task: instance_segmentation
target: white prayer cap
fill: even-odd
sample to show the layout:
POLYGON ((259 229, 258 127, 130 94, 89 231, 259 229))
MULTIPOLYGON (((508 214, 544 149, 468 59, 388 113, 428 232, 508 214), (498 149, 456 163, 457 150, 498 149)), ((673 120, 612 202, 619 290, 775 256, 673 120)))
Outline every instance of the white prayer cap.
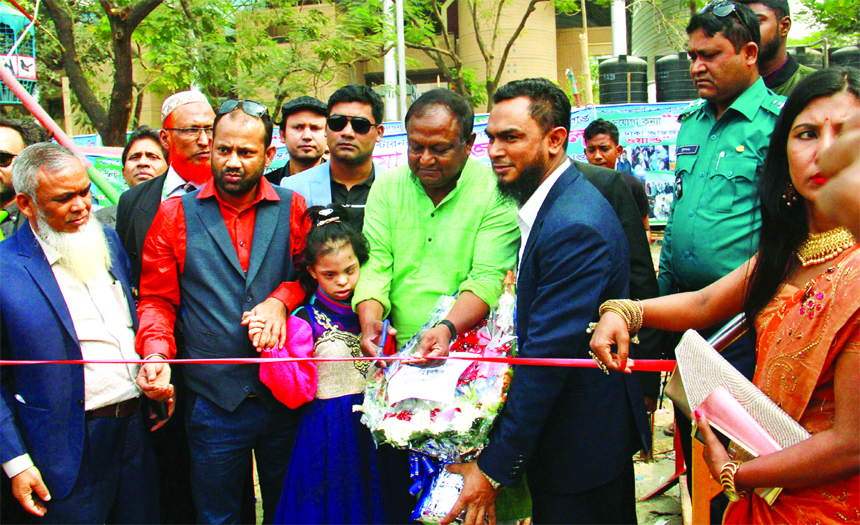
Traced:
POLYGON ((179 107, 183 105, 196 102, 200 102, 209 105, 209 101, 204 94, 197 90, 190 90, 176 93, 167 98, 162 105, 161 113, 162 123, 167 117, 167 116, 179 107))

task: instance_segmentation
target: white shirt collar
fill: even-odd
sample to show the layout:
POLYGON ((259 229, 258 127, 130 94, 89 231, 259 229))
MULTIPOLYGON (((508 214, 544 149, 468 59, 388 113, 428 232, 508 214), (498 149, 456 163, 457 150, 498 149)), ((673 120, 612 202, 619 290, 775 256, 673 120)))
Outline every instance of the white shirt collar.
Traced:
POLYGON ((172 165, 170 165, 165 176, 164 184, 162 192, 162 201, 170 197, 177 195, 184 195, 186 192, 181 188, 190 182, 197 190, 202 186, 192 181, 187 181, 184 179, 177 173, 172 165))

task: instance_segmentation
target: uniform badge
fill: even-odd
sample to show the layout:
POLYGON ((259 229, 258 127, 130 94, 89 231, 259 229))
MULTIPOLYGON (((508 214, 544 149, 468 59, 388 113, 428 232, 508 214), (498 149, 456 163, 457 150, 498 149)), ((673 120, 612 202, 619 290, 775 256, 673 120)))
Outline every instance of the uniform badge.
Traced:
POLYGON ((683 146, 676 148, 676 155, 693 155, 697 154, 699 147, 698 145, 686 145, 688 146, 683 146))
POLYGON ((738 153, 742 153, 745 151, 745 147, 742 145, 738 145, 740 146, 737 146, 736 150, 738 153))

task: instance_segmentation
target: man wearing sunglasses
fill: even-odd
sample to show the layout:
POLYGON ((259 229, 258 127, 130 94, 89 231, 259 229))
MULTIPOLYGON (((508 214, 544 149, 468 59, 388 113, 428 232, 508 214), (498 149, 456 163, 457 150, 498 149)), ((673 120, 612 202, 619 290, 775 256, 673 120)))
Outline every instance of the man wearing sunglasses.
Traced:
POLYGON ((279 137, 289 153, 289 161, 281 168, 267 173, 266 178, 273 184, 279 184, 283 178, 292 176, 317 166, 325 162, 323 157, 326 147, 326 138, 325 133, 327 110, 326 104, 316 98, 308 96, 301 96, 282 105, 281 110, 282 118, 279 128, 279 137))
POLYGON ((12 182, 12 165, 16 157, 25 147, 47 139, 45 131, 35 123, 22 120, 18 120, 0 116, 0 241, 8 237, 20 228, 26 221, 26 217, 19 212, 15 199, 16 192, 12 182))
POLYGON ((758 64, 758 68, 766 86, 779 95, 787 97, 798 83, 806 76, 814 72, 813 68, 798 63, 787 51, 787 39, 792 23, 788 0, 738 0, 756 13, 760 25, 761 37, 761 48, 758 64))
POLYGON ((330 154, 329 161, 301 173, 281 180, 281 186, 291 189, 301 194, 306 199, 308 206, 326 205, 332 203, 350 207, 356 224, 360 229, 364 219, 364 208, 370 188, 375 179, 375 167, 372 160, 373 149, 382 137, 385 130, 380 123, 383 117, 384 104, 381 97, 367 86, 352 84, 339 89, 328 99, 327 110, 326 136, 330 154))
MULTIPOLYGON (((722 0, 707 5, 692 18, 686 29, 689 38, 688 51, 691 61, 691 76, 701 98, 690 105, 680 116, 681 125, 676 142, 676 173, 675 198, 666 228, 661 255, 658 282, 661 295, 702 289, 734 270, 753 255, 757 246, 761 219, 758 207, 758 170, 764 163, 771 134, 785 99, 775 94, 765 86, 758 69, 760 30, 755 13, 741 3, 722 0)), ((748 334, 722 352, 731 364, 751 379, 755 364, 754 339, 748 334)), ((690 421, 679 415, 677 421, 688 469, 692 464, 690 450, 690 421)), ((701 332, 708 338, 719 326, 701 332)))
MULTIPOLYGON (((246 358, 259 356, 240 321, 247 310, 264 317, 257 303, 275 304, 282 322, 286 320, 286 303, 294 308, 295 272, 293 263, 304 247, 303 215, 305 211, 304 199, 298 193, 272 186, 262 175, 277 153, 272 143, 273 124, 265 106, 254 101, 232 99, 223 103, 213 123, 211 178, 200 190, 163 202, 147 237, 138 309, 141 319, 136 348, 147 360, 137 380, 144 392, 161 392, 170 381, 171 367, 159 361, 178 356, 173 328, 180 305, 184 347, 178 354, 180 358, 246 358)), ((250 486, 244 482, 254 452, 263 500, 265 523, 271 523, 278 505, 299 416, 276 400, 259 378, 259 365, 245 364, 182 366, 187 386, 185 401, 187 435, 192 460, 191 483, 198 523, 239 523, 242 491, 250 486)), ((272 332, 269 322, 263 332, 272 332)))

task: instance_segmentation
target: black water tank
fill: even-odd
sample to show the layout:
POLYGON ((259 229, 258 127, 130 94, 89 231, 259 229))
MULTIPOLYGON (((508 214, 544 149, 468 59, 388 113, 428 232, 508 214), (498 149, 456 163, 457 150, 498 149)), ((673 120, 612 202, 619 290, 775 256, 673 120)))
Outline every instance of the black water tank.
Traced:
POLYGON ((656 102, 666 102, 685 101, 698 99, 699 95, 690 75, 690 61, 686 52, 681 52, 676 55, 671 55, 663 57, 657 56, 655 62, 656 88, 656 102))
POLYGON ((817 50, 803 46, 797 46, 788 49, 788 53, 792 55, 796 61, 800 64, 817 70, 823 68, 824 64, 823 53, 817 50))
POLYGON ((860 69, 860 46, 846 46, 838 49, 831 50, 830 57, 830 66, 848 66, 860 69))
POLYGON ((647 82, 647 61, 633 56, 621 55, 599 62, 599 96, 601 104, 619 104, 631 102, 648 103, 647 82))

